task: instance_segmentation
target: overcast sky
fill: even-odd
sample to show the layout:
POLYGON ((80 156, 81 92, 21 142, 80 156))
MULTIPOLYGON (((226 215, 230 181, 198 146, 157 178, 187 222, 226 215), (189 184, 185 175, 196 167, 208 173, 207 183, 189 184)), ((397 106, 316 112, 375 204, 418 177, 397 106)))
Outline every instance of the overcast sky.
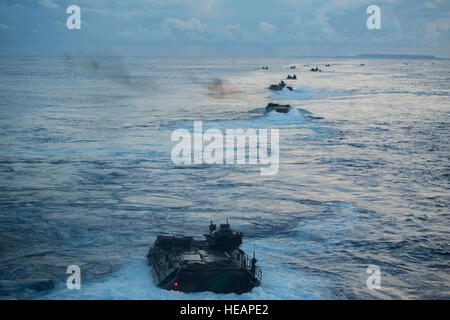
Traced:
POLYGON ((43 55, 79 54, 90 55, 113 51, 124 55, 215 56, 328 56, 370 53, 430 54, 442 57, 450 57, 449 37, 450 33, 450 0, 286 0, 68 0, 0 0, 0 54, 43 55), (73 3, 81 7, 82 30, 69 30, 66 26, 66 8, 73 3), (367 7, 373 4, 381 8, 381 30, 370 30, 366 27, 367 7))

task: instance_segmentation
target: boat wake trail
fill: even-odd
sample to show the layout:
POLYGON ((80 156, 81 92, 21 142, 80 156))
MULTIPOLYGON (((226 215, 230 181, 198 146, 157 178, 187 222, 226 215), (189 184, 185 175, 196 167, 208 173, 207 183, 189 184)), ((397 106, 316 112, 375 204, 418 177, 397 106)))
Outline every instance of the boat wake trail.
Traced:
POLYGON ((280 299, 321 299, 326 291, 326 279, 303 274, 293 269, 288 268, 288 264, 274 263, 266 263, 273 260, 278 250, 268 240, 256 240, 242 246, 245 251, 256 251, 256 257, 261 263, 263 270, 263 276, 261 286, 255 288, 250 292, 239 295, 234 293, 226 294, 218 294, 211 292, 186 293, 161 289, 154 283, 151 272, 151 267, 147 265, 144 257, 134 259, 117 272, 105 277, 103 281, 82 284, 79 290, 67 290, 65 283, 57 284, 54 290, 38 297, 42 299, 128 299, 145 300, 149 299, 160 300, 168 299, 181 300, 227 299, 231 300, 280 299))

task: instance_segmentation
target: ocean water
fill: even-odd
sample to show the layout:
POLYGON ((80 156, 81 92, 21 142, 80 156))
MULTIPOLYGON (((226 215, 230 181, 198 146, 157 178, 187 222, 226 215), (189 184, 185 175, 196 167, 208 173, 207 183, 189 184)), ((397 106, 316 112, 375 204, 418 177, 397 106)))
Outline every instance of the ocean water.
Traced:
POLYGON ((449 188, 450 92, 450 62, 425 60, 380 60, 330 59, 230 59, 218 58, 84 57, 66 56, 62 57, 0 57, 0 298, 8 299, 379 299, 450 298, 449 188), (162 290, 155 286, 144 256, 158 233, 169 233, 202 236, 211 220, 221 224, 227 217, 234 228, 244 232, 244 248, 247 253, 255 252, 263 272, 262 286, 242 295, 219 295, 207 292, 187 294, 162 290), (204 128, 276 128, 280 130, 280 162, 278 175, 260 176, 260 167, 253 165, 201 165, 177 166, 171 162, 171 133, 178 128, 192 128, 193 122, 202 120, 204 128), (65 285, 67 265, 80 265, 82 277, 81 290, 68 290, 65 285), (368 265, 377 265, 381 272, 381 289, 371 291, 366 286, 368 265), (270 92, 267 86, 295 73, 299 80, 287 80, 295 91, 270 92), (295 108, 287 114, 263 113, 267 102, 289 103, 295 108), (309 72, 310 67, 318 65, 323 72, 309 72))

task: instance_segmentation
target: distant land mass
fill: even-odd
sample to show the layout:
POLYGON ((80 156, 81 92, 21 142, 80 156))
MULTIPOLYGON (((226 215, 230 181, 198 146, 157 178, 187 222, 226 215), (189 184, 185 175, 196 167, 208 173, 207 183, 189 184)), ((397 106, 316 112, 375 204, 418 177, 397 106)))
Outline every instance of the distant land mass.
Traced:
POLYGON ((358 54, 360 55, 350 56, 339 56, 336 58, 351 58, 372 59, 424 59, 443 60, 447 60, 447 58, 440 58, 430 55, 416 55, 396 54, 358 54))

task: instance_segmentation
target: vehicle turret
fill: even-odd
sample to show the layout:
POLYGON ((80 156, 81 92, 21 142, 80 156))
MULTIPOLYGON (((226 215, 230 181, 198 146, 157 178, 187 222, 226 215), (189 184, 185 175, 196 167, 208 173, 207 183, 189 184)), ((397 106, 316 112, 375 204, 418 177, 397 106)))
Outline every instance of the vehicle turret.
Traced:
POLYGON ((209 234, 204 235, 209 246, 209 247, 220 250, 225 251, 231 251, 239 248, 242 243, 242 238, 243 236, 241 232, 236 232, 231 229, 227 220, 227 224, 220 224, 219 230, 216 230, 215 225, 211 222, 209 234))

